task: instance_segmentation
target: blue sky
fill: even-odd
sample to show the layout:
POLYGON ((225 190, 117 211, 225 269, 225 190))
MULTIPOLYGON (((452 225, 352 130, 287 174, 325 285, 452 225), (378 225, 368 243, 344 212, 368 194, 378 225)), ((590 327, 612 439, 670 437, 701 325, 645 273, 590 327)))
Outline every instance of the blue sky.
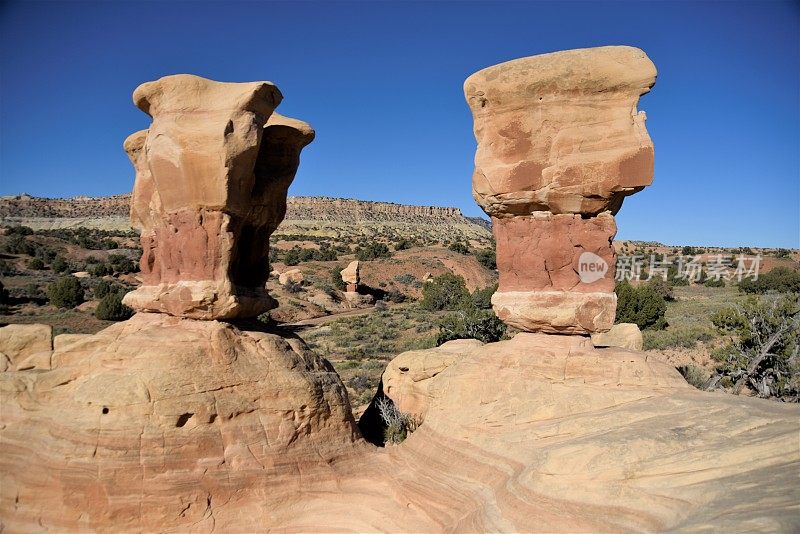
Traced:
POLYGON ((645 50, 659 69, 657 85, 641 102, 656 149, 655 185, 627 200, 619 216, 619 238, 661 241, 672 244, 800 247, 800 2, 370 2, 102 2, 61 2, 6 2, 0 5, 0 194, 28 193, 43 196, 105 195, 130 191, 134 174, 120 145, 129 133, 147 127, 149 118, 132 105, 130 95, 137 84, 173 73, 191 73, 223 81, 271 80, 286 96, 278 111, 310 122, 317 131, 316 141, 303 152, 301 167, 289 194, 338 196, 403 203, 457 206, 468 215, 483 214, 469 195, 474 145, 471 117, 462 93, 463 79, 481 68, 514 58, 564 49, 615 44, 635 45, 645 50))

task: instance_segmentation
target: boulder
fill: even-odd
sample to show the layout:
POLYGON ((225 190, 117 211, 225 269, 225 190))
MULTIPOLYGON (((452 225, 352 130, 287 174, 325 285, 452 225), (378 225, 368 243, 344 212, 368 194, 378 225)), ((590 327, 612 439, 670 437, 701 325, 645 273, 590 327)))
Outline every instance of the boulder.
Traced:
POLYGON ((643 350, 643 337, 638 325, 631 323, 620 323, 612 326, 608 332, 598 333, 592 334, 591 339, 595 347, 616 347, 639 351, 643 350))
POLYGON ((279 274, 279 283, 282 285, 296 284, 300 284, 304 281, 304 277, 300 269, 291 269, 279 274))
POLYGON ((19 364, 34 354, 52 351, 53 347, 53 333, 52 326, 41 324, 12 324, 0 328, 0 352, 6 355, 10 363, 9 367, 16 369, 19 364))
POLYGON ((287 190, 294 177, 302 148, 312 141, 315 132, 305 123, 273 113, 283 96, 271 82, 221 83, 190 75, 174 75, 140 85, 134 93, 134 103, 154 120, 148 129, 131 135, 123 144, 136 171, 130 222, 140 230, 143 253, 140 263, 142 286, 126 295, 124 302, 135 310, 164 313, 206 320, 254 317, 276 305, 266 292, 269 237, 285 216, 287 190))
POLYGON ((346 268, 341 271, 341 278, 346 284, 351 285, 357 286, 360 282, 360 264, 358 260, 350 262, 346 268))
POLYGON ((613 325, 616 301, 613 295, 616 259, 612 244, 617 229, 613 215, 620 209, 623 199, 650 184, 653 176, 653 145, 645 127, 645 113, 637 111, 638 100, 655 84, 656 68, 643 51, 625 45, 565 51, 518 59, 483 69, 468 78, 463 87, 474 119, 474 132, 477 143, 472 196, 492 219, 500 284, 493 300, 496 313, 506 323, 524 331, 583 334, 606 331, 613 325))

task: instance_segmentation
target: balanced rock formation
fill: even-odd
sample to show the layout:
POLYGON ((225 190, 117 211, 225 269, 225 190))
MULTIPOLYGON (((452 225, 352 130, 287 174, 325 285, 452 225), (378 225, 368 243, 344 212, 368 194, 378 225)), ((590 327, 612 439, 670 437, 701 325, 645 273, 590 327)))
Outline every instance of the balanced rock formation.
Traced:
POLYGON ((503 321, 521 330, 556 333, 588 333, 608 330, 614 322, 616 298, 613 292, 615 257, 611 243, 617 231, 613 216, 620 208, 624 198, 650 184, 653 176, 653 146, 645 127, 645 114, 636 110, 639 97, 648 92, 655 82, 656 68, 641 50, 623 45, 559 52, 514 60, 481 70, 468 78, 463 87, 474 118, 474 132, 478 144, 473 179, 473 197, 492 218, 497 247, 499 287, 492 300, 496 312, 503 321))
POLYGON ((360 264, 358 260, 354 260, 344 269, 340 272, 342 280, 346 285, 346 292, 357 292, 358 286, 360 282, 360 264))
POLYGON ((141 85, 133 94, 135 104, 154 119, 149 129, 129 136, 124 147, 137 171, 131 206, 131 224, 140 229, 143 253, 140 265, 142 286, 125 297, 125 303, 136 310, 209 320, 254 317, 276 305, 264 289, 268 274, 269 237, 285 216, 287 190, 294 177, 302 148, 312 141, 314 133, 308 124, 273 113, 283 96, 271 82, 221 83, 189 75, 174 75, 141 85))

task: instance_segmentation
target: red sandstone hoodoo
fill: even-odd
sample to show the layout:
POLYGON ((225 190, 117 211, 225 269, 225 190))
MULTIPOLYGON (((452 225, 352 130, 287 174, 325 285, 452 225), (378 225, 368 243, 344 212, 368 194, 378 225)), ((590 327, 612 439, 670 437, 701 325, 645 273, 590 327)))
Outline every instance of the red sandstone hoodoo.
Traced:
POLYGON ((140 229, 143 254, 140 265, 143 286, 125 296, 125 303, 138 311, 159 312, 205 320, 253 317, 277 305, 264 289, 268 274, 269 237, 286 215, 286 194, 298 168, 300 151, 314 139, 314 131, 304 122, 273 113, 283 96, 271 82, 222 83, 190 75, 174 75, 140 85, 132 95, 137 106, 154 118, 150 129, 131 134, 124 146, 137 172, 130 213, 133 226, 140 229))
POLYGON ((492 218, 500 276, 499 287, 492 300, 496 313, 503 321, 522 330, 534 332, 583 334, 608 330, 613 324, 615 313, 613 237, 617 231, 613 215, 620 209, 624 198, 651 184, 653 175, 653 145, 645 127, 645 113, 636 110, 639 97, 649 91, 656 79, 656 68, 643 51, 633 47, 619 46, 565 51, 513 60, 481 70, 468 78, 463 87, 473 115, 477 147, 473 180, 473 197, 492 218), (603 277, 584 276, 604 262, 607 266, 603 277))

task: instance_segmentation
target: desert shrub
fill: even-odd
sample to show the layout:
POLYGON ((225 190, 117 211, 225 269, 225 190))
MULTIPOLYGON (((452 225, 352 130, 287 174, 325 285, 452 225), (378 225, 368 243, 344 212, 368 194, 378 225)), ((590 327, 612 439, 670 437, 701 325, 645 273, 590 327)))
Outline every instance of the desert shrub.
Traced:
POLYGON ((463 277, 455 275, 451 273, 444 273, 423 285, 423 298, 420 304, 424 309, 431 310, 457 310, 470 296, 465 284, 463 277))
POLYGON ((302 283, 299 283, 290 281, 285 285, 285 289, 290 293, 295 294, 299 293, 303 291, 303 288, 302 283))
POLYGON ((391 256, 389 249, 385 243, 370 242, 364 246, 359 248, 356 254, 359 261, 368 261, 380 258, 389 257, 391 256))
POLYGON ((767 273, 760 275, 756 281, 750 278, 743 279, 739 284, 739 290, 748 293, 765 293, 769 291, 785 292, 800 292, 800 271, 784 267, 776 267, 767 273))
POLYGON ((723 278, 715 279, 711 278, 706 280, 704 285, 707 287, 725 287, 725 282, 723 278))
POLYGON ((113 268, 109 265, 105 263, 98 263, 94 264, 90 264, 87 268, 88 273, 95 277, 100 277, 108 275, 112 275, 114 272, 113 268))
POLYGON ((94 297, 101 299, 108 295, 112 290, 112 284, 106 280, 100 280, 95 288, 93 292, 94 297))
POLYGON ((709 327, 698 325, 688 327, 678 328, 672 326, 662 330, 647 330, 643 332, 643 346, 644 350, 676 348, 692 348, 696 346, 698 342, 708 342, 715 338, 714 332, 709 327))
POLYGON ((95 317, 102 320, 119 321, 126 320, 133 315, 133 310, 121 302, 124 295, 122 292, 112 292, 106 294, 100 301, 94 313, 95 317))
POLYGON ((382 312, 388 310, 388 306, 386 302, 383 300, 379 300, 375 302, 374 306, 376 311, 382 312))
POLYGON ((709 373, 702 368, 692 364, 687 364, 689 365, 679 366, 677 369, 690 385, 691 385, 698 389, 704 389, 705 385, 709 378, 709 373))
POLYGON ((490 286, 482 289, 476 289, 471 296, 471 300, 474 307, 478 309, 492 309, 491 298, 496 291, 498 287, 496 283, 494 286, 490 286))
POLYGON ((476 252, 475 256, 479 263, 488 269, 494 270, 497 268, 496 259, 496 253, 494 249, 483 249, 476 252))
POLYGON ((800 397, 800 310, 800 296, 796 294, 783 295, 751 296, 741 305, 724 309, 712 316, 712 323, 724 334, 731 335, 731 342, 715 350, 712 355, 717 362, 716 375, 709 381, 708 388, 712 389, 718 385, 732 384, 733 393, 738 394, 745 386, 749 386, 761 397, 774 397, 796 402, 800 397))
POLYGON ((494 312, 479 309, 467 304, 455 312, 446 315, 439 321, 439 332, 437 338, 437 345, 456 339, 477 339, 485 343, 499 341, 505 333, 506 325, 495 316, 494 312))
POLYGON ((403 303, 406 299, 406 295, 400 291, 394 288, 392 288, 387 292, 385 296, 385 300, 394 303, 403 303))
POLYGON ((406 274, 399 275, 394 277, 394 281, 398 282, 398 283, 406 285, 416 285, 419 281, 414 275, 406 273, 406 274))
POLYGON ((402 239, 394 243, 394 250, 397 251, 406 250, 412 247, 412 242, 406 239, 402 239))
POLYGON ((297 266, 300 262, 300 252, 298 248, 293 248, 285 253, 283 260, 283 263, 288 266, 297 266))
POLYGON ((658 276, 657 276, 650 279, 646 284, 653 289, 657 293, 666 301, 673 301, 674 297, 672 291, 672 287, 669 282, 658 276))
POLYGON ((774 253, 773 253, 776 258, 790 258, 791 256, 791 251, 787 249, 783 248, 780 248, 776 249, 774 253))
POLYGON ((4 251, 10 254, 23 255, 28 255, 33 256, 37 248, 22 235, 13 235, 7 242, 4 247, 4 251))
POLYGON ((342 279, 341 274, 341 270, 337 267, 333 267, 330 272, 330 280, 335 288, 341 291, 345 290, 347 285, 342 279))
POLYGON ((13 226, 6 229, 6 235, 15 235, 24 236, 31 235, 35 232, 29 227, 20 225, 18 226, 13 226))
POLYGON ((136 272, 138 268, 137 264, 132 260, 120 254, 110 254, 108 258, 110 268, 116 273, 129 273, 136 272))
POLYGON ((53 271, 59 273, 65 272, 69 270, 69 265, 64 258, 60 256, 56 256, 53 261, 51 265, 53 271))
POLYGON ((60 308, 73 308, 84 301, 84 290, 77 278, 70 276, 66 276, 57 280, 48 286, 47 295, 50 303, 60 308))
POLYGON ((35 270, 42 270, 46 267, 44 263, 41 259, 35 257, 28 261, 27 265, 28 269, 35 270))
POLYGON ((412 415, 404 413, 397 409, 392 400, 387 397, 381 397, 376 402, 381 418, 385 424, 384 433, 384 439, 385 443, 399 444, 407 438, 408 434, 416 430, 420 423, 417 418, 412 415))
POLYGON ((451 244, 450 244, 448 248, 453 251, 465 255, 470 253, 469 247, 461 241, 457 241, 451 244))
POLYGON ((656 330, 666 328, 667 324, 665 317, 666 309, 666 301, 657 289, 648 284, 637 287, 631 286, 626 280, 617 284, 615 289, 618 298, 615 322, 619 323, 624 322, 637 324, 641 330, 651 328, 656 330))

